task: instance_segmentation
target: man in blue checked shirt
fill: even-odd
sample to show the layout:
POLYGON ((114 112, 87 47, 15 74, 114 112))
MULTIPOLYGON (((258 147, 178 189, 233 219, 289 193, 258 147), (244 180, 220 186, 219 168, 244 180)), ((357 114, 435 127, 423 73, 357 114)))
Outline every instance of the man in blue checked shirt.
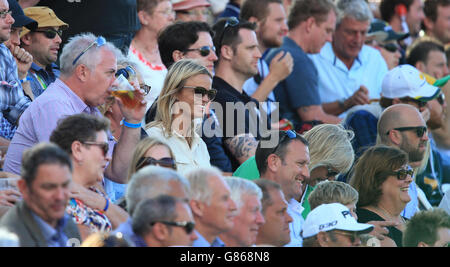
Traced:
POLYGON ((26 72, 23 77, 19 77, 18 66, 14 57, 10 50, 4 44, 10 37, 12 26, 15 21, 11 14, 12 12, 7 1, 8 0, 0 0, 0 111, 1 109, 0 118, 0 145, 9 145, 9 141, 3 137, 10 135, 11 132, 19 117, 22 113, 29 105, 31 101, 24 93, 20 80, 20 78, 26 78, 26 72))

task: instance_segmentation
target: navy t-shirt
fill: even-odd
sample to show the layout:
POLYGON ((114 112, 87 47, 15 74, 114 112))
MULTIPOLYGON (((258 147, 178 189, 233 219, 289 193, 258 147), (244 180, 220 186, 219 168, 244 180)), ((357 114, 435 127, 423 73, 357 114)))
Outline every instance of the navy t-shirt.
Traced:
POLYGON ((319 105, 321 104, 320 96, 318 90, 318 73, 314 64, 301 47, 296 44, 293 40, 288 37, 284 37, 282 46, 276 49, 272 49, 268 55, 266 60, 269 65, 271 61, 279 51, 285 51, 289 52, 293 58, 294 64, 292 73, 284 80, 277 85, 274 90, 275 97, 279 103, 280 109, 280 117, 288 119, 293 122, 296 126, 301 124, 302 121, 297 112, 297 109, 304 106, 319 105))

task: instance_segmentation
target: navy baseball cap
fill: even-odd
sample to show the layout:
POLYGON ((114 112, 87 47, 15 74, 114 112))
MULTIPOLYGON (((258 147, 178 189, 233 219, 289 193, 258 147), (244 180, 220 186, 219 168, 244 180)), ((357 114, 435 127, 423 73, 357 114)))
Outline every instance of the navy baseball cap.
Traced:
POLYGON ((398 41, 398 40, 402 40, 408 37, 410 33, 395 32, 390 25, 386 22, 382 20, 376 19, 374 19, 371 24, 370 27, 367 37, 375 36, 374 37, 374 39, 381 43, 393 40, 398 41))
POLYGON ((31 30, 34 30, 38 27, 38 23, 34 20, 26 16, 17 1, 18 0, 8 0, 9 8, 12 12, 12 17, 13 17, 15 21, 13 25, 11 26, 14 28, 18 28, 25 27, 31 30))

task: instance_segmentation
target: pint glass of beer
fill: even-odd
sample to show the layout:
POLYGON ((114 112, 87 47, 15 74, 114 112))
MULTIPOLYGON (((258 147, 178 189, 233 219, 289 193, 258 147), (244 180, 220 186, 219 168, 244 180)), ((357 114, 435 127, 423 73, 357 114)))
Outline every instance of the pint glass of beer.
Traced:
POLYGON ((118 85, 117 86, 112 88, 112 95, 121 99, 124 105, 129 108, 133 108, 139 106, 140 102, 138 98, 135 96, 134 92, 134 88, 122 74, 118 76, 116 80, 118 85))

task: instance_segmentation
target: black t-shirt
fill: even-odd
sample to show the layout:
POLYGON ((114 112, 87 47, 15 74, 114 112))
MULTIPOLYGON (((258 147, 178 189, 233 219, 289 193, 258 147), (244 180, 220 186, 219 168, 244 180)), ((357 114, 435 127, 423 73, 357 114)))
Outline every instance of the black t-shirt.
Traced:
POLYGON ((213 78, 213 88, 218 91, 216 97, 211 105, 211 109, 213 109, 220 125, 222 129, 223 143, 224 149, 232 164, 233 172, 240 164, 234 157, 225 144, 225 140, 244 133, 251 133, 258 141, 270 128, 270 122, 267 118, 267 116, 263 109, 259 107, 259 103, 253 98, 248 95, 243 90, 242 94, 222 79, 217 76, 213 78))
MULTIPOLYGON (((366 223, 370 221, 385 221, 384 219, 375 213, 366 209, 360 208, 356 208, 356 213, 358 217, 358 222, 362 223, 366 223)), ((395 227, 391 226, 387 227, 388 231, 389 231, 388 236, 390 238, 396 243, 397 247, 402 247, 402 241, 403 235, 402 231, 401 231, 395 227)))
POLYGON ((140 27, 140 23, 137 16, 137 5, 136 0, 84 0, 78 1, 56 0, 42 0, 37 4, 40 6, 47 6, 53 10, 58 17, 70 26, 63 34, 63 44, 70 37, 83 32, 91 32, 97 35, 106 35, 116 33, 125 33, 136 32, 140 27))
POLYGON ((258 140, 260 139, 261 135, 264 131, 271 124, 267 122, 267 117, 262 109, 259 109, 259 104, 257 100, 251 97, 244 91, 241 93, 222 79, 217 76, 213 78, 213 88, 217 89, 217 94, 211 106, 215 113, 223 130, 223 139, 232 138, 239 134, 250 133, 258 140), (261 123, 266 123, 266 127, 260 127, 261 123))

